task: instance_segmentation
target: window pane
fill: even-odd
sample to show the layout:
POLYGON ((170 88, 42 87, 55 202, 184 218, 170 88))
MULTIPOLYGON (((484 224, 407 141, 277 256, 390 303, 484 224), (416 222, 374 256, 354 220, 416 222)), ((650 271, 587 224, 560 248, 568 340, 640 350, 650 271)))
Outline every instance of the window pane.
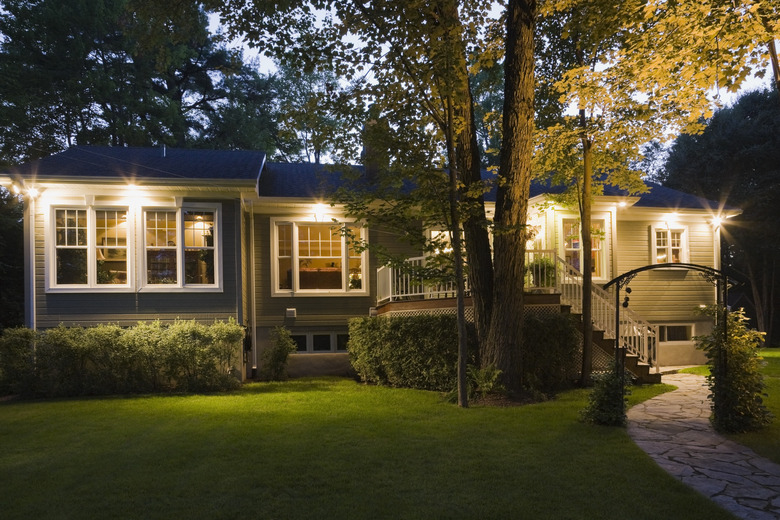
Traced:
POLYGON ((57 210, 55 215, 56 243, 57 246, 87 246, 87 225, 86 210, 57 210))
POLYGON ((214 284, 214 251, 211 249, 205 249, 199 250, 185 250, 185 284, 214 284))
POLYGON ((151 211, 146 213, 146 246, 155 248, 176 247, 176 229, 175 212, 151 211))
POLYGON ((339 227, 325 224, 305 224, 298 226, 298 257, 299 285, 300 289, 307 290, 321 289, 326 290, 343 290, 343 267, 342 246, 343 238, 340 233, 339 227))
POLYGON ((299 261, 299 274, 300 278, 299 283, 301 289, 342 289, 342 263, 340 259, 330 259, 326 260, 320 259, 303 259, 299 261))
POLYGON ((127 284, 127 212, 123 210, 99 210, 95 212, 96 254, 96 272, 98 284, 127 284))
POLYGON ((187 210, 183 212, 184 216, 184 241, 185 247, 213 247, 214 243, 214 238, 213 234, 214 226, 214 213, 205 211, 200 212, 187 210))
POLYGON ((87 284, 87 253, 86 249, 80 248, 72 249, 57 249, 56 254, 56 276, 57 284, 87 284))
POLYGON ((292 259, 288 257, 289 258, 279 258, 278 263, 278 290, 292 290, 292 259))
POLYGON ((277 226, 278 242, 278 257, 292 257, 292 224, 281 224, 277 226))
POLYGON ((296 351, 303 352, 307 351, 307 339, 306 335, 296 335, 291 335, 292 340, 296 343, 297 347, 296 351))
POLYGON ((337 350, 342 351, 343 351, 347 350, 348 341, 349 339, 349 335, 347 334, 337 334, 336 338, 337 342, 337 350))
POLYGON ((353 290, 357 290, 362 289, 362 263, 361 258, 350 258, 349 263, 349 289, 353 290))
POLYGON ((313 334, 313 351, 331 351, 331 339, 330 334, 313 334))
POLYGON ((147 249, 147 283, 152 284, 177 284, 176 253, 176 249, 147 249))

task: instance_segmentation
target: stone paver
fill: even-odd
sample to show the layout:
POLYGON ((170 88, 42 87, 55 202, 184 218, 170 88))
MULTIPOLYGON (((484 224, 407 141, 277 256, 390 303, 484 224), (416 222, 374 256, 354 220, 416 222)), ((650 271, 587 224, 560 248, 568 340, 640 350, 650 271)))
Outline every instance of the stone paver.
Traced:
POLYGON ((665 374, 662 382, 677 386, 678 390, 661 395, 637 405, 628 411, 628 432, 636 444, 647 453, 668 473, 711 499, 738 517, 749 520, 780 520, 780 465, 758 456, 751 450, 716 433, 709 422, 710 406, 705 377, 689 374, 665 374))

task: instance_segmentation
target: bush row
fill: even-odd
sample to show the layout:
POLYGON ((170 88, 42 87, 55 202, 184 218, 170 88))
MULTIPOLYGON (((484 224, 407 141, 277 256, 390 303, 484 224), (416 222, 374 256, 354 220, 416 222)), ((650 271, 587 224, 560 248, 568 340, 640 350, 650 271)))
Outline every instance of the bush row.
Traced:
MULTIPOLYGON (((421 315, 408 317, 378 318, 355 318, 350 321, 348 349, 352 366, 364 382, 429 390, 450 391, 456 387, 458 341, 455 315, 421 315)), ((576 326, 570 316, 555 314, 546 317, 527 316, 524 325, 522 356, 523 380, 526 387, 534 391, 550 393, 571 385, 578 377, 578 359, 579 339, 576 326)), ((474 330, 469 328, 469 363, 478 367, 476 340, 474 330)))
POLYGON ((385 318, 355 318, 350 320, 348 349, 351 363, 359 377, 365 382, 392 386, 441 391, 449 391, 456 387, 458 346, 456 315, 421 315, 417 316, 385 318))
POLYGON ((6 329, 0 337, 0 393, 51 397, 173 391, 213 391, 237 388, 243 328, 233 320, 206 325, 192 321, 178 320, 168 325, 158 322, 140 322, 135 327, 125 328, 110 324, 91 327, 59 327, 37 332, 24 328, 6 329))

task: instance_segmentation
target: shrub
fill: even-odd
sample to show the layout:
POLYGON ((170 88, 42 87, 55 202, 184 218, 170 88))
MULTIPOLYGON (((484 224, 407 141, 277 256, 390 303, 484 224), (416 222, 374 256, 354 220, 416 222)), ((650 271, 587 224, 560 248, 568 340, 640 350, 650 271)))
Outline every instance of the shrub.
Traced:
MULTIPOLYGON (((456 385, 458 348, 457 328, 455 315, 421 315, 417 316, 385 318, 355 318, 350 321, 350 338, 348 348, 351 363, 361 380, 372 383, 428 390, 449 391, 456 385)), ((473 348, 474 333, 470 332, 470 344, 473 348)))
POLYGON ((501 393, 506 390, 501 383, 500 378, 502 371, 493 366, 481 367, 477 367, 469 364, 467 369, 468 375, 468 394, 470 399, 477 395, 483 398, 490 394, 501 393))
POLYGON ((742 309, 728 313, 726 321, 722 319, 723 309, 712 307, 703 311, 711 316, 719 315, 721 319, 711 334, 696 337, 697 347, 705 351, 710 367, 710 373, 707 377, 710 393, 712 412, 711 420, 715 429, 719 431, 735 433, 756 430, 768 424, 773 417, 763 403, 762 395, 765 387, 759 366, 760 360, 757 349, 762 345, 763 333, 747 328, 748 320, 742 309), (726 342, 724 338, 724 323, 726 327, 726 342))
POLYGON ((37 334, 28 328, 6 328, 0 337, 0 395, 14 394, 29 396, 35 394, 34 346, 37 334))
POLYGON ((144 323, 125 329, 115 325, 101 325, 89 328, 61 326, 36 333, 28 329, 6 329, 0 337, 0 391, 26 396, 39 395, 53 397, 170 390, 205 391, 233 389, 238 385, 236 362, 244 332, 233 319, 208 326, 189 321, 177 321, 167 326, 158 322, 144 323))
POLYGON ((521 362, 523 385, 526 389, 536 392, 553 393, 571 385, 577 379, 579 372, 578 361, 579 337, 573 316, 557 313, 541 317, 530 313, 525 316, 523 328, 523 347, 521 353, 521 362))
POLYGON ((265 380, 272 381, 280 381, 287 379, 287 366, 289 354, 296 351, 297 346, 293 339, 289 330, 284 327, 275 327, 271 332, 271 346, 263 351, 261 358, 260 377, 265 380))
POLYGON ((611 426, 625 426, 627 421, 626 412, 626 396, 630 393, 625 384, 626 380, 625 373, 622 378, 620 372, 613 366, 610 370, 604 373, 593 375, 594 385, 589 397, 588 405, 580 413, 581 419, 590 423, 611 426))

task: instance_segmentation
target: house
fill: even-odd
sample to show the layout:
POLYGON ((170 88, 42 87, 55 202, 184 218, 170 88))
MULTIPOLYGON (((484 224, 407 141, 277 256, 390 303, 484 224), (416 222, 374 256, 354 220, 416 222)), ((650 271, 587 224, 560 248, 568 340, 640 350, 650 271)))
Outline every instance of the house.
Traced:
MULTIPOLYGON (((110 322, 128 326, 140 320, 187 318, 208 321, 233 317, 249 331, 245 359, 248 375, 253 376, 273 326, 286 325, 299 347, 291 362, 291 373, 341 373, 347 366, 347 319, 356 316, 405 312, 430 306, 447 307, 452 288, 435 287, 378 264, 368 252, 351 248, 340 226, 370 242, 393 241, 386 233, 353 224, 328 203, 327 179, 339 179, 326 168, 317 165, 268 163, 263 152, 74 146, 63 152, 0 173, 0 182, 25 195, 25 276, 27 325, 34 328, 110 322)), ((717 268, 720 264, 720 224, 739 211, 653 184, 649 193, 631 197, 617 190, 608 190, 593 203, 593 236, 594 282, 602 285, 619 274, 651 263, 695 263, 717 268)), ((680 268, 644 271, 631 284, 630 322, 620 326, 635 331, 644 326, 644 344, 635 347, 648 364, 674 365, 703 362, 703 355, 694 349, 692 338, 709 330, 711 323, 695 313, 696 308, 715 303, 715 287, 694 272, 680 268)), ((527 285, 535 292, 544 293, 545 305, 564 303, 577 311, 578 268, 581 256, 576 212, 548 203, 548 190, 536 185, 532 192, 530 224, 536 232, 528 253, 528 264, 555 270, 545 278, 532 267, 527 285)), ((614 337, 614 304, 607 293, 597 294, 595 316, 604 316, 603 332, 614 337)))

